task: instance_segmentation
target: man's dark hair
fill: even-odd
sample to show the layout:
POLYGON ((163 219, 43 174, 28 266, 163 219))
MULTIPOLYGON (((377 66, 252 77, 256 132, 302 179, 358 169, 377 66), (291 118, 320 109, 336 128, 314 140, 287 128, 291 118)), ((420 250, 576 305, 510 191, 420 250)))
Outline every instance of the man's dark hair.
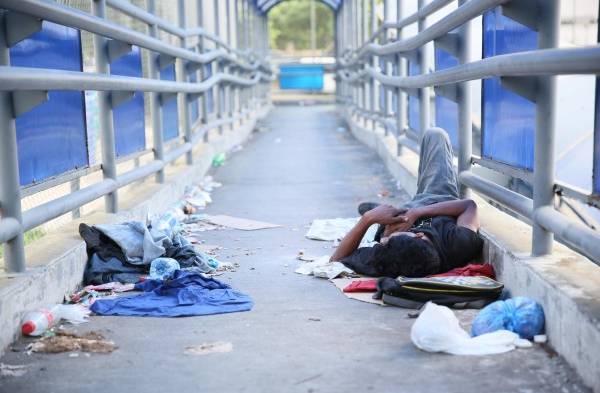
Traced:
POLYGON ((371 263, 378 275, 395 278, 399 276, 412 277, 424 277, 428 275, 438 273, 441 265, 441 261, 438 253, 433 244, 425 240, 405 235, 397 235, 389 238, 387 244, 378 245, 373 256, 371 263))

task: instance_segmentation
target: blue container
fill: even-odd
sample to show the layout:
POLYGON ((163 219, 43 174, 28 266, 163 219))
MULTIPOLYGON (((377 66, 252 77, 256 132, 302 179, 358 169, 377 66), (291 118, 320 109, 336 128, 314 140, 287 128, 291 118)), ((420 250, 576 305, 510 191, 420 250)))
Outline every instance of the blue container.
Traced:
POLYGON ((302 90, 321 91, 323 88, 323 79, 324 69, 322 65, 281 65, 280 70, 279 81, 280 89, 285 90, 302 90))

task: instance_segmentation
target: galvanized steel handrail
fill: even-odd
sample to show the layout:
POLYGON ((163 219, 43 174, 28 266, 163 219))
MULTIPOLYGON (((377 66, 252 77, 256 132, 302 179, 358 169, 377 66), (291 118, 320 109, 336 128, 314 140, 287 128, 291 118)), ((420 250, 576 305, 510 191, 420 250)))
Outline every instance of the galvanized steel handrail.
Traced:
POLYGON ((246 64, 238 60, 224 49, 216 49, 203 54, 199 54, 164 42, 158 39, 84 12, 49 1, 39 0, 0 0, 0 7, 19 12, 63 25, 86 31, 106 37, 124 42, 167 55, 198 63, 204 64, 214 61, 219 58, 229 61, 245 69, 252 70, 257 68, 259 64, 246 64))
MULTIPOLYGON (((542 255, 551 251, 553 233, 566 244, 600 264, 600 234, 583 225, 569 220, 553 208, 553 147, 555 87, 554 76, 572 74, 600 74, 600 45, 557 49, 559 20, 557 0, 537 1, 537 15, 514 0, 460 0, 459 7, 428 27, 424 19, 450 2, 443 1, 420 2, 418 12, 395 23, 385 22, 353 50, 338 45, 339 102, 346 104, 347 120, 356 126, 375 129, 375 121, 384 124, 385 128, 394 128, 400 155, 403 147, 415 150, 406 137, 409 130, 400 128, 405 121, 406 109, 399 108, 396 112, 397 126, 389 122, 387 115, 379 116, 375 104, 375 87, 400 93, 404 91, 418 98, 420 107, 420 133, 432 124, 428 113, 432 87, 449 86, 439 91, 458 103, 459 125, 459 178, 462 194, 467 196, 470 188, 498 202, 533 224, 533 255, 542 255), (469 81, 480 80, 499 77, 514 89, 536 103, 535 169, 531 177, 534 193, 533 199, 526 197, 471 172, 469 167, 474 162, 471 150, 470 100, 469 81), (474 61, 469 58, 469 24, 473 19, 499 6, 511 6, 510 15, 518 15, 538 30, 538 50, 499 55, 474 61), (454 44, 451 54, 457 58, 459 65, 434 71, 425 65, 425 46, 442 39, 454 44), (375 60, 379 56, 385 62, 400 62, 403 57, 421 67, 421 73, 413 76, 391 74, 391 67, 381 71, 375 60), (382 41, 382 33, 391 27, 400 29, 419 21, 419 33, 411 37, 390 42, 382 41)), ((343 4, 337 23, 342 43, 347 40, 343 33, 356 34, 352 29, 352 23, 362 23, 356 14, 360 0, 351 0, 343 4)), ((383 0, 388 13, 390 0, 383 0)), ((351 36, 349 43, 357 42, 351 36)), ((364 19, 369 15, 358 15, 364 19)))
MULTIPOLYGON (((3 214, 0 220, 0 243, 6 243, 5 263, 8 272, 20 272, 25 270, 23 240, 24 232, 106 195, 106 211, 115 212, 118 208, 117 190, 156 173, 158 183, 164 181, 164 169, 168 164, 185 155, 187 164, 192 164, 192 149, 205 138, 208 130, 217 128, 222 132, 224 126, 249 119, 249 108, 256 110, 258 101, 269 100, 263 87, 276 77, 268 64, 251 51, 240 51, 219 37, 200 28, 185 29, 185 24, 175 26, 151 13, 120 0, 93 0, 92 15, 51 1, 37 0, 0 0, 0 8, 88 32, 94 34, 94 46, 96 73, 8 66, 8 45, 4 41, 4 19, 0 20, 0 64, 0 118, 6 130, 0 138, 5 156, 0 164, 0 175, 5 174, 1 191, 3 214), (101 123, 102 163, 103 180, 25 211, 21 212, 18 180, 14 115, 16 93, 51 90, 98 91, 101 123), (144 103, 150 105, 154 160, 120 175, 116 170, 115 143, 111 112, 121 96, 107 96, 116 92, 150 92, 150 99, 144 103), (147 77, 129 77, 110 74, 105 50, 109 39, 140 47, 152 53, 147 77), (177 141, 184 140, 166 152, 161 121, 162 101, 178 95, 178 116, 182 131, 177 141), (225 104, 217 106, 219 112, 215 120, 209 121, 205 96, 200 127, 193 133, 188 120, 188 101, 218 87, 216 100, 225 104), (105 19, 107 5, 148 25, 149 34, 139 32, 105 19), (214 41, 218 47, 202 54, 185 48, 185 38, 196 35, 214 41), (200 67, 186 68, 189 63, 210 64, 217 61, 215 72, 210 77, 194 83, 186 81, 188 73, 194 72, 200 67), (158 59, 176 64, 177 81, 161 80, 158 71, 158 59), (157 32, 159 28, 180 38, 181 47, 158 40, 157 32), (239 98, 239 106, 234 102, 239 98)), ((229 28, 232 17, 229 13, 225 18, 229 28)), ((180 11, 184 9, 183 0, 179 0, 180 11)), ((249 18, 249 13, 244 13, 243 18, 249 18)), ((153 10, 153 0, 148 5, 153 10)), ((255 25, 259 34, 261 26, 255 25)), ((266 40, 266 35, 257 37, 266 40)), ((127 101, 128 95, 121 95, 127 101)))

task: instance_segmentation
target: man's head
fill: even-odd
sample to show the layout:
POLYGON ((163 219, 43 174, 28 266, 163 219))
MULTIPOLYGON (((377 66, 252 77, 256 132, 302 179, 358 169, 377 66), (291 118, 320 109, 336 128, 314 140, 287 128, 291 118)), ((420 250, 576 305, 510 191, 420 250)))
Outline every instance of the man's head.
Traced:
POLYGON ((399 232, 392 235, 387 238, 383 238, 381 243, 377 248, 373 256, 373 265, 380 275, 394 278, 398 276, 417 277, 423 277, 427 275, 437 273, 441 263, 439 255, 436 249, 429 239, 423 233, 399 232))

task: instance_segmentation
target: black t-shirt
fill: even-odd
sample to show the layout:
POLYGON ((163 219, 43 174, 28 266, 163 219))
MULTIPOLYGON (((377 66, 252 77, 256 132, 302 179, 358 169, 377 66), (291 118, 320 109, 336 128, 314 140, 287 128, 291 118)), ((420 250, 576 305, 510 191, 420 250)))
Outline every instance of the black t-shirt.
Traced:
MULTIPOLYGON (((408 231, 416 233, 423 232, 431 241, 439 255, 441 264, 434 267, 429 267, 425 271, 418 266, 405 266, 403 275, 415 277, 445 272, 457 267, 464 266, 480 254, 483 246, 483 241, 477 233, 468 228, 457 226, 455 218, 447 216, 439 216, 431 218, 420 220, 408 231)), ((378 244, 373 247, 365 247, 357 249, 349 256, 339 261, 358 273, 373 276, 379 275, 375 265, 375 255, 380 247, 386 246, 378 244)), ((380 226, 375 240, 379 241, 380 237, 384 230, 385 226, 380 226)))

